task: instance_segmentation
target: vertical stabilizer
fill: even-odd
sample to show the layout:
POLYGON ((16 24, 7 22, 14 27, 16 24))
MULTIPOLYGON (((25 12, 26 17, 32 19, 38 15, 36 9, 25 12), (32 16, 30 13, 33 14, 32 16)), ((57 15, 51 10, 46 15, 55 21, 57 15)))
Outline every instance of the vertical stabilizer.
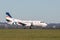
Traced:
POLYGON ((8 13, 10 12, 6 12, 6 15, 11 18, 13 17, 8 13))

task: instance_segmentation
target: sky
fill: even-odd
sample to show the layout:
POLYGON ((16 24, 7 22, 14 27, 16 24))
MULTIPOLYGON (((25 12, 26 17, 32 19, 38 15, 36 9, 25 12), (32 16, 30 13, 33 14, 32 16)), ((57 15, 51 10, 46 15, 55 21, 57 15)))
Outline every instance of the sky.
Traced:
POLYGON ((6 20, 5 21, 6 17, 5 19, 6 15, 5 13, 8 12, 12 15, 13 18, 15 18, 23 20, 38 20, 43 21, 47 23, 60 23, 60 0, 0 0, 0 21, 1 21, 5 22, 6 20))

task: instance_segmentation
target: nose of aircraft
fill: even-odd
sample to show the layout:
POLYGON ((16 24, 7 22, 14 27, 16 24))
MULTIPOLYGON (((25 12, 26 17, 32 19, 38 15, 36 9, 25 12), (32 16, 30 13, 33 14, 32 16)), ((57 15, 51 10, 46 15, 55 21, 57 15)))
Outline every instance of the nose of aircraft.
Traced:
POLYGON ((42 27, 46 27, 47 25, 45 22, 42 27))

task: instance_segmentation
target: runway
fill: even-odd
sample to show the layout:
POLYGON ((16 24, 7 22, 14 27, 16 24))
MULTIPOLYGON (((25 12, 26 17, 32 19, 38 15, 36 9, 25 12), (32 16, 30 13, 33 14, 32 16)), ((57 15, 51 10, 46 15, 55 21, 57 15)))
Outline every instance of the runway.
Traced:
POLYGON ((49 25, 45 27, 39 26, 24 26, 16 25, 12 25, 5 23, 0 22, 0 29, 60 29, 60 23, 59 25, 57 24, 47 24, 49 25))

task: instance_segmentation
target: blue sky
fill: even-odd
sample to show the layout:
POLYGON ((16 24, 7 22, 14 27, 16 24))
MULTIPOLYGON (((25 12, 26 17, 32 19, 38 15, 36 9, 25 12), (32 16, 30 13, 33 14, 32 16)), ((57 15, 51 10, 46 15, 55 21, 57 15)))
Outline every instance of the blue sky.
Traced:
POLYGON ((39 20, 49 23, 60 23, 60 0, 0 0, 0 20, 2 21, 6 21, 5 18, 6 15, 5 14, 6 12, 10 12, 11 15, 15 18, 25 20, 39 20))

